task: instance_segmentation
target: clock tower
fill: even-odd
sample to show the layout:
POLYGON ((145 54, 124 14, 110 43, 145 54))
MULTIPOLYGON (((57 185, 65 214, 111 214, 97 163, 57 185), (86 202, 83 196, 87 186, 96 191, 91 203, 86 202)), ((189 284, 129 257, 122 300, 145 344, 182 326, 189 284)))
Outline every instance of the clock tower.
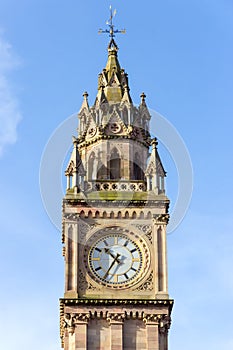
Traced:
POLYGON ((108 46, 108 55, 107 64, 98 77, 98 91, 93 107, 89 106, 87 93, 83 93, 83 100, 79 115, 78 137, 73 137, 73 149, 65 174, 67 178, 67 188, 63 203, 63 229, 62 236, 65 265, 65 295, 60 301, 60 327, 62 346, 65 350, 168 350, 168 332, 173 301, 169 299, 167 277, 166 228, 169 217, 168 213, 169 201, 165 194, 164 178, 166 174, 157 150, 157 139, 150 136, 150 121, 151 117, 146 104, 146 96, 142 92, 140 105, 136 107, 131 100, 127 73, 120 65, 118 59, 118 48, 115 41, 113 26, 110 25, 110 42, 108 46))

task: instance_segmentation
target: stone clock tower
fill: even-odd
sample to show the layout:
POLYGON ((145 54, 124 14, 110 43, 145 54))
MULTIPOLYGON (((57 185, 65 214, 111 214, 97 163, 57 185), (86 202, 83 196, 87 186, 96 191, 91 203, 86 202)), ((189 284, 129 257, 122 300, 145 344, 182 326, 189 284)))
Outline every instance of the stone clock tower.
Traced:
POLYGON ((108 48, 108 57, 106 66, 98 76, 98 92, 93 107, 89 106, 87 92, 83 94, 84 99, 78 115, 79 122, 78 137, 73 137, 73 150, 66 170, 67 188, 63 203, 63 252, 65 263, 65 295, 60 301, 60 324, 62 347, 67 350, 168 350, 167 340, 173 301, 169 299, 167 280, 166 229, 169 217, 168 213, 169 201, 165 194, 164 180, 165 172, 157 150, 157 140, 150 135, 150 115, 145 101, 146 95, 142 93, 139 108, 134 105, 130 96, 127 73, 120 66, 117 55, 118 51, 113 30, 108 48))

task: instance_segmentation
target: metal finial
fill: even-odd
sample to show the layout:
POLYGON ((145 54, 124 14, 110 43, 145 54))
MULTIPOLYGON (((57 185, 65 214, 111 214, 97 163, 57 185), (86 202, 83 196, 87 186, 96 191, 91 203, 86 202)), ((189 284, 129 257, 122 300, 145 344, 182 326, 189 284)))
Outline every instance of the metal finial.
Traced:
POLYGON ((141 96, 140 94, 141 99, 141 103, 145 102, 146 96, 144 92, 142 92, 141 96))
POLYGON ((106 23, 109 27, 109 29, 104 29, 106 30, 100 29, 99 28, 98 34, 107 33, 108 33, 112 40, 115 36, 115 34, 120 33, 125 34, 126 32, 126 30, 124 29, 120 30, 116 29, 114 29, 113 20, 116 14, 116 8, 113 12, 112 10, 112 6, 110 6, 110 17, 108 21, 106 23))

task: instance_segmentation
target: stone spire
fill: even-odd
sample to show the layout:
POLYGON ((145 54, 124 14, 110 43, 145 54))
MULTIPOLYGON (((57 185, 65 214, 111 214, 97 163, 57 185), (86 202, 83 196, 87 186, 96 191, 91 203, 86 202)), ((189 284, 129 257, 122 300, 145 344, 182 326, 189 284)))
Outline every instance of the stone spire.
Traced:
POLYGON ((99 75, 98 82, 98 91, 96 103, 98 104, 101 102, 99 98, 103 96, 102 90, 107 101, 109 104, 120 103, 127 90, 127 98, 128 102, 131 102, 131 98, 129 94, 128 77, 124 70, 120 66, 118 59, 118 48, 116 43, 114 39, 112 38, 109 43, 108 48, 108 59, 105 67, 99 75))

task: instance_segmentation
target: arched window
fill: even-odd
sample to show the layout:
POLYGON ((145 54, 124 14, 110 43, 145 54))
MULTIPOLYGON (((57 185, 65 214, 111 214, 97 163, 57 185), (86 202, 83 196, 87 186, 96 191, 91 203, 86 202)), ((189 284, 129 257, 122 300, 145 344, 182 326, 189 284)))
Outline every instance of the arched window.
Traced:
POLYGON ((121 171, 120 170, 121 166, 121 162, 119 154, 116 148, 114 148, 111 153, 111 155, 109 163, 109 175, 110 179, 115 180, 117 180, 121 178, 121 174, 120 176, 121 171))
POLYGON ((135 153, 133 167, 133 175, 135 180, 143 180, 143 181, 145 180, 145 176, 143 171, 141 167, 141 159, 139 154, 137 153, 135 153))
POLYGON ((93 167, 95 158, 95 154, 93 151, 90 155, 88 162, 88 180, 92 180, 93 178, 93 167))
POLYGON ((106 166, 105 166, 100 162, 99 161, 97 172, 97 180, 106 180, 107 178, 107 170, 106 166))

